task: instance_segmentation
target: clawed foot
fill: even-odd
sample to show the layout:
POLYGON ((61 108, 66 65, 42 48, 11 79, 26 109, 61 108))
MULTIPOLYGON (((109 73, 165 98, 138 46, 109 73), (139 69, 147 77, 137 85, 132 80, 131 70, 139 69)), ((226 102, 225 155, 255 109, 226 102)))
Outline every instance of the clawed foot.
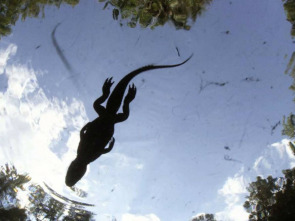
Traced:
POLYGON ((135 98, 136 92, 136 88, 134 84, 131 85, 133 86, 129 86, 128 94, 126 95, 125 100, 125 101, 129 103, 135 98))
POLYGON ((107 78, 104 83, 102 90, 103 91, 103 95, 104 95, 108 96, 110 93, 110 89, 114 82, 112 82, 112 76, 111 78, 107 78))

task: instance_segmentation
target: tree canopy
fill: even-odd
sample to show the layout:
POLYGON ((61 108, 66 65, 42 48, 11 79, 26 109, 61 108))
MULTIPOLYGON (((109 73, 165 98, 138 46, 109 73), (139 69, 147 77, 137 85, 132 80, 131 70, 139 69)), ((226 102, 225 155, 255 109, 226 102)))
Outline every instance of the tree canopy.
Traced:
POLYGON ((215 216, 214 218, 214 214, 202 214, 204 215, 200 215, 194 218, 192 221, 216 221, 215 216))
POLYGON ((12 30, 12 26, 19 20, 20 16, 22 20, 24 20, 28 17, 38 17, 41 12, 43 17, 45 16, 44 9, 46 5, 50 5, 54 6, 59 7, 63 4, 68 4, 74 6, 79 3, 79 0, 0 0, 0 37, 9 35, 12 30))
POLYGON ((203 12, 205 8, 212 0, 144 0, 146 1, 140 0, 98 0, 101 2, 106 2, 104 8, 108 7, 110 4, 113 8, 112 12, 114 20, 118 20, 120 14, 121 18, 120 24, 123 25, 122 20, 127 20, 127 25, 132 28, 137 26, 137 24, 144 28, 149 27, 152 29, 158 26, 162 26, 169 21, 171 21, 177 29, 182 29, 189 30, 190 26, 188 22, 190 18, 194 23, 198 16, 203 12))
MULTIPOLYGON (((123 20, 126 20, 127 25, 132 28, 137 26, 137 24, 144 28, 149 27, 153 29, 158 26, 161 26, 170 21, 177 29, 182 29, 189 30, 191 26, 190 27, 189 21, 195 22, 197 18, 213 0, 135 0, 99 0, 99 2, 105 2, 104 9, 110 6, 113 8, 112 15, 115 20, 120 20, 120 25, 123 25, 123 20)), ((37 17, 41 14, 45 17, 44 6, 55 6, 59 8, 62 4, 74 6, 78 4, 80 0, 0 0, 0 37, 9 35, 12 31, 12 26, 21 18, 22 22, 28 17, 37 17)))
MULTIPOLYGON (((283 127, 282 134, 284 135, 286 135, 290 138, 294 138, 295 136, 295 115, 291 112, 288 117, 283 116, 283 127)), ((293 52, 291 57, 288 63, 287 68, 285 71, 285 74, 287 74, 294 80, 289 88, 289 89, 293 91, 294 94, 295 90, 295 52, 293 52)), ((295 6, 295 2, 294 0, 294 4, 295 6)), ((295 101, 295 99, 292 100, 295 101)))
POLYGON ((25 220, 27 217, 25 209, 23 209, 19 208, 19 202, 16 197, 19 190, 24 190, 24 189, 23 185, 29 182, 32 179, 26 174, 19 174, 14 166, 10 166, 7 164, 3 166, 1 166, 0 177, 0 217, 5 220, 17 221, 21 220, 25 220))
POLYGON ((292 24, 291 33, 292 36, 295 36, 295 0, 286 0, 284 4, 284 7, 287 18, 288 21, 292 24))
POLYGON ((250 194, 244 204, 244 208, 250 213, 249 218, 250 221, 280 221, 295 220, 295 168, 291 169, 283 170, 284 177, 273 178, 271 175, 264 179, 258 176, 256 181, 249 184, 247 189, 250 194))

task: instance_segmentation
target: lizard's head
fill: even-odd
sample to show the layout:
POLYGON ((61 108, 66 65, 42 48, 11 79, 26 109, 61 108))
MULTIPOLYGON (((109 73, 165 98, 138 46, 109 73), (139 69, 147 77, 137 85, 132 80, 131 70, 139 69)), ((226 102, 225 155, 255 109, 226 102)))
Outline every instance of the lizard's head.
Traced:
POLYGON ((67 186, 71 187, 77 183, 84 175, 86 171, 87 167, 87 163, 86 165, 82 163, 76 159, 70 164, 70 165, 67 172, 65 182, 67 186))

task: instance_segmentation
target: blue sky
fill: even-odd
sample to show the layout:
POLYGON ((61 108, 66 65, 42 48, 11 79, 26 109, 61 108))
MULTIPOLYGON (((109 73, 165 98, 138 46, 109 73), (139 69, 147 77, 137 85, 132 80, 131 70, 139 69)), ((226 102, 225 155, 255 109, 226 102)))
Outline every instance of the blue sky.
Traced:
POLYGON ((0 134, 1 146, 0 163, 12 162, 19 170, 29 172, 36 182, 45 182, 65 197, 96 205, 92 209, 97 215, 97 220, 109 220, 113 217, 123 221, 188 220, 202 212, 215 213, 220 220, 247 220, 247 215, 242 208, 246 192, 245 187, 259 175, 280 175, 282 169, 294 166, 295 160, 288 148, 287 141, 281 135, 281 125, 271 134, 271 128, 294 108, 292 93, 288 88, 292 81, 284 72, 294 48, 290 34, 291 25, 286 21, 281 1, 236 1, 232 2, 222 0, 213 2, 189 31, 176 30, 169 24, 151 31, 147 29, 122 27, 111 18, 111 10, 101 10, 103 6, 95 1, 84 1, 74 8, 65 6, 58 9, 47 7, 45 19, 28 19, 24 22, 18 21, 11 35, 0 40, 0 134), (114 136, 116 140, 114 149, 91 164, 86 175, 76 186, 90 193, 87 198, 81 199, 65 186, 64 179, 67 167, 75 157, 81 127, 98 116, 92 108, 93 101, 101 94, 101 88, 106 78, 112 76, 116 84, 125 74, 137 68, 151 63, 160 64, 173 64, 185 60, 193 52, 193 57, 189 62, 178 68, 148 72, 136 77, 133 81, 137 88, 136 99, 131 103, 129 120, 116 125, 114 136), (56 38, 74 71, 69 72, 59 58, 51 40, 51 33, 58 22, 62 22, 56 31, 56 38), (221 87, 208 82, 228 83, 221 87), (178 58, 176 47, 181 51, 178 58))

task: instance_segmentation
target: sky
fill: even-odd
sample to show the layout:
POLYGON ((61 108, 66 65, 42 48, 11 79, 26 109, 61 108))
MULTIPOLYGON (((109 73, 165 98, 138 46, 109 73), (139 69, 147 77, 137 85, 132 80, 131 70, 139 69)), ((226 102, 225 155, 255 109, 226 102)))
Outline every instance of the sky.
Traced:
POLYGON ((115 217, 119 221, 169 221, 188 220, 201 213, 215 213, 218 220, 239 221, 247 220, 247 214, 243 209, 248 184, 259 176, 282 176, 281 170, 295 166, 295 159, 288 147, 288 139, 281 135, 282 123, 272 131, 273 127, 294 109, 293 94, 288 88, 292 82, 291 78, 284 74, 294 47, 290 33, 291 24, 287 22, 281 2, 265 0, 231 1, 219 0, 212 3, 192 27, 190 31, 177 30, 170 24, 152 30, 122 26, 112 19, 111 9, 102 10, 104 5, 93 1, 82 1, 75 7, 63 6, 59 9, 52 7, 46 8, 44 19, 27 19, 16 23, 10 36, 0 39, 0 164, 11 162, 20 171, 28 172, 35 182, 47 184, 60 194, 77 201, 95 204, 90 210, 96 213, 96 219, 108 221, 115 217), (137 88, 137 95, 130 105, 130 115, 128 120, 115 126, 115 145, 112 151, 89 165, 86 174, 76 186, 89 193, 86 199, 79 197, 64 184, 67 167, 75 157, 81 128, 88 122, 98 117, 92 107, 93 101, 101 95, 102 86, 106 78, 113 77, 115 84, 129 72, 147 64, 174 64, 184 60, 193 53, 192 59, 183 66, 171 69, 146 72, 132 80, 137 88), (55 49, 50 35, 59 22, 55 37, 71 67, 70 71, 62 62, 55 49), (180 58, 175 48, 179 48, 180 58))

